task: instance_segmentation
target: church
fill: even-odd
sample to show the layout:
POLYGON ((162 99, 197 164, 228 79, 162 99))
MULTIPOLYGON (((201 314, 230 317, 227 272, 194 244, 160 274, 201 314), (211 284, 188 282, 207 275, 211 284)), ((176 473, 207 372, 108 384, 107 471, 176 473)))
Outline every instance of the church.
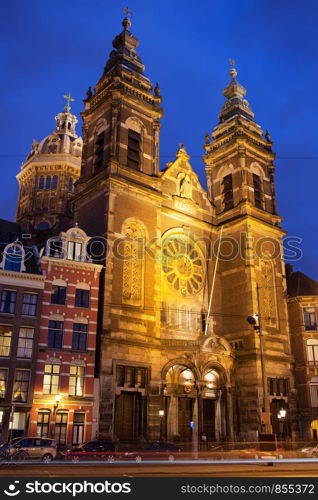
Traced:
MULTIPOLYGON (((211 117, 212 134, 205 134, 203 145, 207 190, 201 185, 184 145, 179 147, 174 161, 159 170, 160 122, 163 115, 162 100, 158 83, 154 87, 145 74, 145 67, 137 52, 138 40, 131 32, 131 21, 128 14, 122 22, 123 30, 113 39, 113 47, 100 78, 92 91, 90 87, 84 100, 83 123, 83 139, 77 136, 75 129, 77 120, 70 110, 70 95, 64 111, 56 116, 56 130, 41 142, 33 142, 31 152, 18 175, 19 195, 16 221, 42 241, 76 224, 92 238, 91 255, 95 263, 103 265, 99 288, 97 332, 98 354, 95 377, 99 380, 99 437, 128 442, 146 439, 159 439, 183 441, 257 440, 259 433, 276 433, 292 439, 299 435, 297 397, 288 312, 287 287, 282 239, 285 234, 276 205, 274 154, 270 135, 258 125, 246 97, 246 89, 237 81, 237 71, 232 63, 229 82, 223 91, 224 101, 218 116, 211 117), (279 413, 282 409, 286 411, 282 429, 279 413), (246 322, 251 315, 261 327, 246 322)), ((308 402, 308 424, 302 435, 309 435, 314 411, 308 402)))

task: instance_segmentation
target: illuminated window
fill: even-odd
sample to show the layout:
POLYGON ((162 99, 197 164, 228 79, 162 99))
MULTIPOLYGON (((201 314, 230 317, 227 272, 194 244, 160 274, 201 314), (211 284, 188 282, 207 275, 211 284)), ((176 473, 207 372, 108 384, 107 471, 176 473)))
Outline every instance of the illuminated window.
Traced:
POLYGON ((6 391, 7 381, 8 370, 6 369, 1 368, 0 371, 0 397, 1 399, 5 398, 6 391))
POLYGON ((75 396, 83 396, 84 392, 84 384, 85 368, 82 366, 70 366, 70 371, 69 390, 69 394, 75 396))
POLYGON ((0 325, 0 356, 8 357, 10 354, 11 343, 12 335, 12 328, 8 326, 4 325, 0 325))
POLYGON ((47 437, 49 436, 50 416, 50 412, 48 411, 39 411, 38 416, 37 423, 36 436, 41 437, 47 437))
POLYGON ((44 368, 43 390, 43 394, 58 394, 59 390, 60 365, 56 364, 46 364, 44 368))
POLYGON ((307 351, 307 355, 308 363, 312 365, 317 365, 318 363, 318 340, 314 339, 307 339, 306 343, 307 351))
POLYGON ((15 373, 15 378, 13 390, 13 401, 18 402, 27 402, 29 386, 30 372, 29 370, 22 370, 18 369, 15 373))
POLYGON ((305 328, 308 331, 317 330, 317 324, 316 309, 313 307, 305 307, 304 309, 303 307, 303 312, 305 328))
POLYGON ((56 414, 55 421, 54 434, 54 438, 58 445, 59 444, 64 445, 66 442, 67 424, 68 420, 68 416, 67 412, 63 412, 59 411, 56 414))
POLYGON ((19 331, 18 346, 17 353, 17 357, 26 358, 32 358, 33 344, 34 332, 34 328, 26 327, 21 327, 19 331))

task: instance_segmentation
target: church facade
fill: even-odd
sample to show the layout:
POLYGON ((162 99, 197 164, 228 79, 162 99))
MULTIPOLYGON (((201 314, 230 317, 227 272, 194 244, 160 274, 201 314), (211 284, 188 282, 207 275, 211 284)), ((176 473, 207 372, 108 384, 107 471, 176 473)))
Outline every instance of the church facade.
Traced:
POLYGON ((263 134, 245 97, 246 90, 237 81, 235 68, 230 69, 230 82, 223 92, 225 101, 212 134, 205 137, 203 160, 206 168, 207 191, 201 186, 184 146, 180 146, 175 161, 159 171, 159 142, 160 120, 163 114, 159 85, 152 87, 136 50, 138 41, 130 30, 130 18, 123 19, 123 31, 113 40, 113 48, 100 79, 93 90, 88 90, 83 113, 83 149, 81 173, 74 198, 74 217, 80 228, 104 242, 104 271, 100 286, 99 323, 100 360, 97 372, 100 382, 100 437, 131 441, 139 439, 179 439, 185 442, 198 438, 210 441, 235 438, 254 440, 262 432, 278 432, 278 411, 285 408, 288 417, 284 433, 291 438, 297 432, 295 414, 295 392, 286 300, 286 283, 283 256, 281 219, 276 208, 272 143, 268 133, 263 134), (262 320, 262 331, 258 332, 246 322, 246 316, 257 314, 262 320))

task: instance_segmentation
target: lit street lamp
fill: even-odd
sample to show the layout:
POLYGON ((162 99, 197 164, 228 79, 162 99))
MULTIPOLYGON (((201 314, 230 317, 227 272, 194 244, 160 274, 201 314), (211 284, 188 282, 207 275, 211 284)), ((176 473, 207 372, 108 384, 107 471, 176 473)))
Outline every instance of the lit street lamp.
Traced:
POLYGON ((160 441, 162 441, 163 437, 163 418, 165 414, 165 411, 162 409, 159 410, 160 424, 160 441))

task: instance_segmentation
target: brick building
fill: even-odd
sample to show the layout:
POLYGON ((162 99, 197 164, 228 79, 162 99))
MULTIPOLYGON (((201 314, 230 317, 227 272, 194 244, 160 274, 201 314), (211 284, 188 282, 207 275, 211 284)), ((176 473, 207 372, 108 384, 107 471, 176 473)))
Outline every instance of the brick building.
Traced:
POLYGON ((39 347, 36 365, 36 373, 34 395, 29 434, 44 437, 54 437, 59 445, 77 444, 95 437, 97 429, 98 410, 94 412, 94 405, 98 404, 98 393, 94 385, 97 317, 98 303, 99 277, 102 266, 93 263, 87 252, 89 239, 83 231, 76 226, 58 236, 48 240, 44 254, 41 259, 41 267, 45 277, 40 323, 39 347))
MULTIPOLYGON (((44 283, 44 277, 41 273, 39 265, 39 255, 36 248, 24 246, 18 240, 11 242, 6 241, 0 243, 0 441, 26 434, 28 430, 34 388, 39 329, 39 321, 44 283)), ((17 228, 15 224, 11 229, 1 224, 2 234, 13 236, 17 228)))

